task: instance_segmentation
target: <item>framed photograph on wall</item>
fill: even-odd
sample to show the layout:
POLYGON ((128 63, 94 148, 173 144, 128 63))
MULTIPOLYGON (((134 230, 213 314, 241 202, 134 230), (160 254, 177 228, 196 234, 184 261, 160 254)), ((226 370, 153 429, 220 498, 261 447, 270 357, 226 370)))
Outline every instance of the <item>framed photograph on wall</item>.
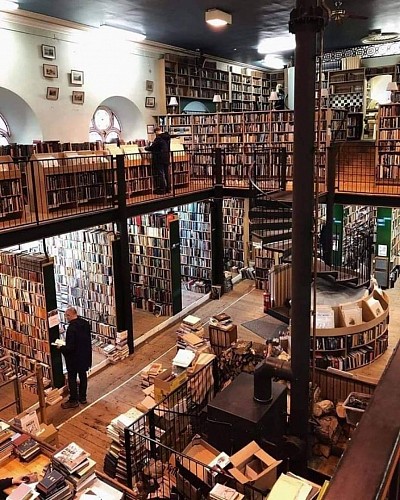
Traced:
POLYGON ((47 64, 43 64, 43 76, 46 78, 58 78, 58 66, 54 65, 47 64))
POLYGON ((72 94, 72 103, 77 104, 83 104, 84 102, 85 93, 82 91, 73 91, 72 94))
POLYGON ((154 125, 150 124, 152 125, 147 125, 147 134, 154 134, 154 125))
POLYGON ((146 97, 145 102, 145 107, 150 108, 155 108, 155 97, 146 97))
POLYGON ((70 77, 71 84, 76 85, 83 85, 84 81, 84 72, 82 71, 75 70, 71 70, 70 77))
POLYGON ((59 96, 59 88, 57 87, 47 87, 46 99, 51 100, 58 100, 59 96))
POLYGON ((42 57, 46 59, 52 59, 52 60, 56 59, 56 48, 53 46, 41 44, 41 49, 42 57))
POLYGON ((146 91, 151 92, 153 92, 154 88, 154 82, 150 80, 146 80, 146 91))

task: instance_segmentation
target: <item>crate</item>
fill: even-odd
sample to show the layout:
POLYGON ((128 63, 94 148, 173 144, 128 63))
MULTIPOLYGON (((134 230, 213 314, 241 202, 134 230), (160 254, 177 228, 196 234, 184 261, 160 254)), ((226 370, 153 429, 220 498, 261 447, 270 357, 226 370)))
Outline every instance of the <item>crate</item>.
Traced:
POLYGON ((343 404, 346 412, 346 420, 348 424, 355 426, 357 425, 370 401, 372 395, 363 393, 351 392, 346 399, 343 404), (363 408, 358 408, 353 406, 351 402, 355 399, 362 403, 363 408))

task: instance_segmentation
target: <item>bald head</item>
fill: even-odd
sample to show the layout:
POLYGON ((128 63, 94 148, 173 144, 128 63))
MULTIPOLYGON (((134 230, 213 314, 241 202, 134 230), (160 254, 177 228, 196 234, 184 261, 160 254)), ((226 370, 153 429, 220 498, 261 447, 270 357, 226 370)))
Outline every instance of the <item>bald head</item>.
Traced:
POLYGON ((77 318, 78 316, 76 308, 75 308, 71 306, 67 308, 65 312, 65 317, 68 323, 77 318))

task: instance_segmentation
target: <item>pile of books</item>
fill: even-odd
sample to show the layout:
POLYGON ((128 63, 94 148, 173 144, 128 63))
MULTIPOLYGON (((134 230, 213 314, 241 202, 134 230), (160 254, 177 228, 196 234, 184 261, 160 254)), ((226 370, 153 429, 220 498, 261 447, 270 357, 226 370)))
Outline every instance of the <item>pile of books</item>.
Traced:
POLYGON ((66 446, 56 453, 54 454, 52 462, 55 469, 62 474, 66 476, 69 476, 77 471, 81 470, 85 466, 87 465, 90 454, 74 442, 71 442, 66 446))
POLYGON ((129 356, 129 348, 127 344, 127 330, 122 332, 117 332, 115 344, 110 343, 106 345, 102 349, 108 360, 113 364, 114 364, 129 356))
POLYGON ((58 389, 54 389, 50 388, 45 390, 45 396, 46 404, 52 406, 56 404, 62 400, 62 397, 58 389))
POLYGON ((209 494, 209 499, 220 500, 240 500, 244 498, 243 494, 239 493, 234 489, 225 485, 217 483, 212 489, 209 494))
POLYGON ((0 421, 0 464, 11 456, 13 449, 13 445, 11 440, 15 433, 11 430, 9 424, 5 423, 7 422, 0 421))
POLYGON ((141 387, 144 388, 148 387, 154 384, 154 378, 164 371, 164 370, 161 363, 151 363, 142 370, 140 374, 141 376, 141 387))
POLYGON ((220 329, 225 330, 229 330, 232 326, 233 322, 231 316, 225 313, 222 313, 215 315, 210 318, 210 325, 217 327, 220 329))
POLYGON ((73 497, 73 492, 67 483, 64 476, 61 473, 54 469, 49 469, 46 473, 42 480, 37 484, 36 489, 39 493, 41 498, 48 500, 62 500, 69 499, 73 497))
POLYGON ((25 483, 21 483, 18 487, 13 490, 11 494, 7 497, 7 500, 32 500, 38 497, 39 496, 39 492, 34 489, 29 485, 25 483))
POLYGON ((178 330, 177 335, 177 345, 178 349, 188 349, 196 353, 205 352, 210 352, 210 345, 207 339, 200 337, 193 333, 180 333, 178 330))
POLYGON ((15 434, 12 441, 14 448, 14 453, 23 461, 29 462, 38 455, 40 454, 40 448, 38 443, 32 438, 27 434, 15 434))
POLYGON ((195 316, 189 315, 184 318, 177 331, 178 334, 191 333, 195 334, 199 337, 204 337, 204 328, 201 322, 201 319, 195 316))

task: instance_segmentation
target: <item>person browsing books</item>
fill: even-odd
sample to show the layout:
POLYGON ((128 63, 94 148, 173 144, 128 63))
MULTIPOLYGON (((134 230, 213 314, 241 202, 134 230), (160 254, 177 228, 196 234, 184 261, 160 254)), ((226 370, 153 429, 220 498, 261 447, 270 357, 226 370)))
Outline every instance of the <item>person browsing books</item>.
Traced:
POLYGON ((31 474, 27 474, 22 476, 5 478, 1 478, 0 481, 0 498, 1 500, 6 499, 7 495, 4 491, 12 486, 21 484, 22 483, 29 483, 37 481, 37 474, 33 473, 31 474))
POLYGON ((87 372, 92 364, 91 330, 89 322, 78 316, 77 311, 74 307, 68 307, 65 313, 65 317, 68 323, 68 327, 66 333, 65 345, 56 344, 61 351, 65 358, 68 377, 69 395, 69 399, 61 404, 62 409, 75 408, 80 404, 87 404, 87 372), (79 375, 79 391, 77 380, 79 375))
POLYGON ((164 194, 170 192, 169 169, 170 159, 170 143, 171 137, 168 132, 162 132, 161 127, 155 127, 154 132, 156 135, 155 139, 150 146, 145 147, 145 151, 152 151, 152 164, 155 189, 155 194, 164 194))

